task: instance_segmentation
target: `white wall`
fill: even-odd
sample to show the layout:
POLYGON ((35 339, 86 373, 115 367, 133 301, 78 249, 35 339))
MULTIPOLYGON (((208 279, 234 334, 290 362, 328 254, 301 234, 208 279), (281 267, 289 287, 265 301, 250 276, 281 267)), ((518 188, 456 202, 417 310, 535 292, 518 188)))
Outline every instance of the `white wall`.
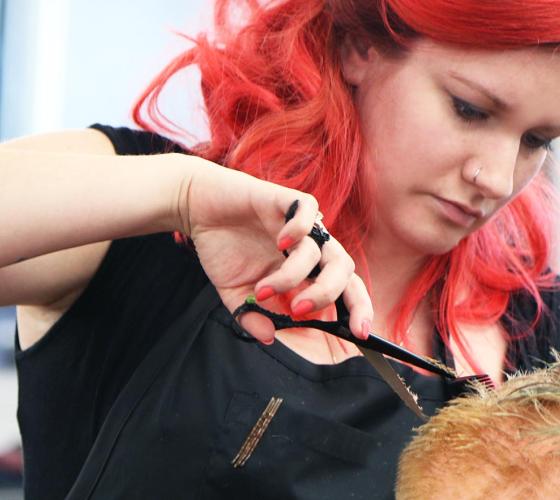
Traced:
MULTIPOLYGON (((162 2, 141 0, 6 0, 4 69, 0 105, 0 134, 3 139, 29 134, 66 128, 84 127, 96 121, 113 124, 130 124, 129 113, 133 101, 154 75, 173 55, 187 45, 171 32, 178 31, 194 34, 211 24, 211 3, 204 0, 166 0, 162 2)), ((200 99, 196 89, 196 72, 192 71, 189 81, 182 79, 174 87, 172 99, 177 104, 174 109, 184 110, 180 118, 204 138, 205 129, 203 120, 194 121, 192 110, 200 99)))

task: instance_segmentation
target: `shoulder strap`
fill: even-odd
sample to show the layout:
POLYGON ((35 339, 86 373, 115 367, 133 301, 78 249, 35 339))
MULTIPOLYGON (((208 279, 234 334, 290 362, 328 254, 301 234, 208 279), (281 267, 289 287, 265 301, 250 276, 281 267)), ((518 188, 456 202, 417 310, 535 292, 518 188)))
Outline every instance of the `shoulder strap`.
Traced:
POLYGON ((220 298, 212 285, 208 283, 188 308, 162 335, 161 339, 141 363, 111 408, 75 483, 66 497, 66 500, 84 500, 90 498, 109 458, 112 450, 121 432, 131 415, 162 370, 177 351, 177 346, 182 344, 183 349, 188 342, 187 349, 194 342, 210 312, 220 303, 220 298), (185 335, 186 326, 190 330, 189 335, 185 335))
POLYGON ((164 137, 153 133, 141 130, 135 130, 125 127, 113 127, 96 123, 90 126, 90 128, 100 131, 112 142, 115 152, 119 155, 146 155, 170 153, 183 153, 190 154, 190 152, 184 149, 179 145, 164 137))

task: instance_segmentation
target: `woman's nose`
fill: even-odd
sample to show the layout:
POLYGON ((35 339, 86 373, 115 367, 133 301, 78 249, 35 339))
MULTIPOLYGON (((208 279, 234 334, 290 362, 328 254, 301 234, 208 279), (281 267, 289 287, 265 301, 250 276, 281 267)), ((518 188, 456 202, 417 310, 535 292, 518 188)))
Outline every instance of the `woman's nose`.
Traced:
POLYGON ((502 140, 499 145, 494 141, 486 146, 482 145, 475 155, 471 156, 464 166, 463 176, 466 181, 472 184, 487 198, 499 200, 510 197, 513 192, 514 186, 514 178, 519 152, 519 142, 510 140, 502 140))

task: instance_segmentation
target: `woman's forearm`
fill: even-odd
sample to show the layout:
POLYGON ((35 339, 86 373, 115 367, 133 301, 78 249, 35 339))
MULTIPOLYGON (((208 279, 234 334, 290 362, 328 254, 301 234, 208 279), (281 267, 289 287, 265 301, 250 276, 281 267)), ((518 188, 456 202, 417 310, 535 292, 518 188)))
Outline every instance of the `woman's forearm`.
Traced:
POLYGON ((178 214, 178 201, 188 187, 193 170, 205 160, 178 154, 143 156, 88 155, 40 153, 0 148, 0 268, 40 255, 93 242, 109 240, 128 236, 181 229, 178 214))

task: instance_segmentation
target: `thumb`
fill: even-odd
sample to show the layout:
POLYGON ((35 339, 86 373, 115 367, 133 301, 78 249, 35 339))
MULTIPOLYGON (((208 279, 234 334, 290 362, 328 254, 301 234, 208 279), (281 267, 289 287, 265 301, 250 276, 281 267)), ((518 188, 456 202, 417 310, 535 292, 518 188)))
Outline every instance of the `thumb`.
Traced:
MULTIPOLYGON (((251 335, 259 341, 267 345, 273 343, 275 335, 275 329, 271 320, 265 316, 256 312, 247 312, 237 317, 237 321, 241 326, 245 330, 251 335)), ((246 298, 254 292, 249 286, 247 289, 239 289, 227 291, 223 291, 218 290, 224 304, 230 312, 234 311, 245 302, 246 298)))

